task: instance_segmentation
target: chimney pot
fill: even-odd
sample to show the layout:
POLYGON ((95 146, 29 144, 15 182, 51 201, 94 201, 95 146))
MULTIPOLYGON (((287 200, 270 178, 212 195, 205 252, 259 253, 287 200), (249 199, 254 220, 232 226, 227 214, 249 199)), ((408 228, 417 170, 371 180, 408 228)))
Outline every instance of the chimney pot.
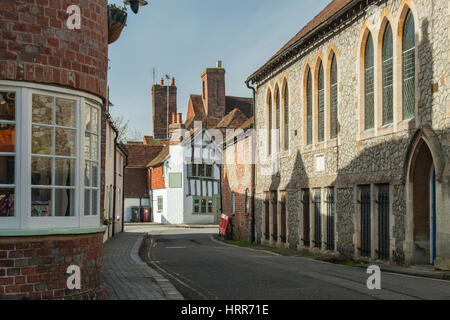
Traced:
POLYGON ((176 78, 172 77, 171 82, 171 86, 174 86, 175 84, 175 79, 176 78))
POLYGON ((180 124, 182 123, 182 113, 178 113, 177 116, 177 123, 180 124))
POLYGON ((222 62, 223 61, 219 60, 217 62, 217 68, 222 68, 222 62))
POLYGON ((176 113, 172 113, 172 123, 177 123, 177 114, 176 113))
POLYGON ((164 86, 164 80, 165 79, 161 78, 160 83, 161 86, 164 86))

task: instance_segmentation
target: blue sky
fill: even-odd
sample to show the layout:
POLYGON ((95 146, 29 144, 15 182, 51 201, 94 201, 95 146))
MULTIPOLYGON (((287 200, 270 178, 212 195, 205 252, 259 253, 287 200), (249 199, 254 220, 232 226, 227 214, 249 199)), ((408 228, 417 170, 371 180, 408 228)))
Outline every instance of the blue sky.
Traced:
MULTIPOLYGON (((175 77, 178 90, 178 112, 183 112, 183 122, 186 115, 189 94, 201 94, 200 73, 207 67, 215 67, 216 61, 221 59, 226 72, 226 95, 251 97, 251 93, 244 83, 247 77, 262 65, 323 8, 331 1, 327 0, 148 0, 149 5, 141 8, 136 16, 128 7, 128 21, 119 40, 109 46, 110 69, 108 75, 108 81, 110 88, 110 99, 115 106, 111 110, 112 115, 121 115, 130 122, 130 127, 146 135, 151 135, 152 130, 151 117, 151 94, 150 89, 153 82, 153 68, 157 69, 157 83, 165 73, 175 77)), ((123 0, 109 0, 110 3, 122 4, 123 0)))

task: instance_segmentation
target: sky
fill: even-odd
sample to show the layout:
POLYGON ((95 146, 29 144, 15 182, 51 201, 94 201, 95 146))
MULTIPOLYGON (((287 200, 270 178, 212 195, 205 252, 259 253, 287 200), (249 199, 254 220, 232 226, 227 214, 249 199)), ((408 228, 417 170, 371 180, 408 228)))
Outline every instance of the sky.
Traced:
MULTIPOLYGON (((150 4, 141 8, 136 16, 129 7, 127 24, 118 40, 109 46, 109 64, 108 83, 110 90, 110 101, 115 105, 110 109, 113 116, 121 115, 127 120, 132 131, 137 131, 144 135, 152 135, 152 116, 151 87, 153 83, 153 68, 156 68, 156 83, 167 74, 175 77, 178 93, 177 98, 178 112, 183 113, 183 122, 186 116, 189 94, 201 94, 201 72, 208 67, 216 67, 216 60, 221 60, 226 72, 226 94, 233 96, 251 97, 251 92, 245 85, 246 78, 260 67, 300 30, 306 24, 328 4, 331 0, 147 0, 150 4)), ((123 5, 123 0, 109 0, 108 2, 123 5)))

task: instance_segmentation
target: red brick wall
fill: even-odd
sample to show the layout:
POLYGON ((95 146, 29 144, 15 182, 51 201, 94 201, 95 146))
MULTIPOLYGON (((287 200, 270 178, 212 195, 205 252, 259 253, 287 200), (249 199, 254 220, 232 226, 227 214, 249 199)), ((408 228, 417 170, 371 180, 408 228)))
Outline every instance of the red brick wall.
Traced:
MULTIPOLYGON (((222 213, 223 213, 231 217, 231 236, 233 239, 251 242, 252 235, 251 234, 252 215, 253 211, 252 206, 252 164, 237 164, 238 157, 234 157, 235 160, 233 164, 227 164, 224 158, 222 174, 222 213), (249 214, 246 216, 246 206, 245 199, 246 189, 249 189, 249 214), (235 215, 232 215, 232 194, 233 190, 235 194, 235 215)), ((238 153, 245 145, 245 141, 237 141, 238 147, 237 149, 234 144, 229 146, 234 153, 236 149, 238 153)), ((224 150, 224 156, 225 158, 227 151, 224 150)))
POLYGON ((89 92, 104 98, 106 97, 108 46, 107 0, 17 0, 15 1, 0 1, 0 80, 19 80, 60 85, 89 92), (69 15, 65 12, 70 5, 78 5, 81 10, 81 30, 69 30, 65 24, 69 15))
POLYGON ((146 193, 148 195, 147 176, 147 168, 125 168, 126 183, 124 187, 125 197, 128 198, 144 198, 146 193))
POLYGON ((164 168, 163 166, 159 166, 152 169, 150 175, 150 189, 153 190, 160 189, 164 189, 165 187, 165 180, 163 176, 163 172, 164 168))
POLYGON ((156 138, 160 138, 167 137, 167 133, 168 127, 172 122, 172 113, 177 113, 177 86, 169 86, 169 112, 167 116, 167 86, 153 85, 152 88, 152 114, 153 136, 156 138))
POLYGON ((22 297, 34 299, 104 299, 104 290, 102 282, 102 255, 103 233, 85 235, 51 236, 17 237, 2 237, 0 245, 0 299, 6 297, 22 297), (78 265, 81 270, 81 290, 69 290, 66 283, 69 276, 66 272, 69 265, 78 265))

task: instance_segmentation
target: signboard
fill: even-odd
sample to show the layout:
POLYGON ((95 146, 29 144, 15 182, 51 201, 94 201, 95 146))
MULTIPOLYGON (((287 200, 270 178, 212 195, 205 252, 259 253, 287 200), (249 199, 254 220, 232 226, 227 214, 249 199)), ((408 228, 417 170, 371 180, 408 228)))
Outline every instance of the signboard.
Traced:
POLYGON ((225 214, 221 214, 220 218, 219 231, 221 235, 226 236, 226 232, 229 220, 229 217, 226 215, 225 214))

